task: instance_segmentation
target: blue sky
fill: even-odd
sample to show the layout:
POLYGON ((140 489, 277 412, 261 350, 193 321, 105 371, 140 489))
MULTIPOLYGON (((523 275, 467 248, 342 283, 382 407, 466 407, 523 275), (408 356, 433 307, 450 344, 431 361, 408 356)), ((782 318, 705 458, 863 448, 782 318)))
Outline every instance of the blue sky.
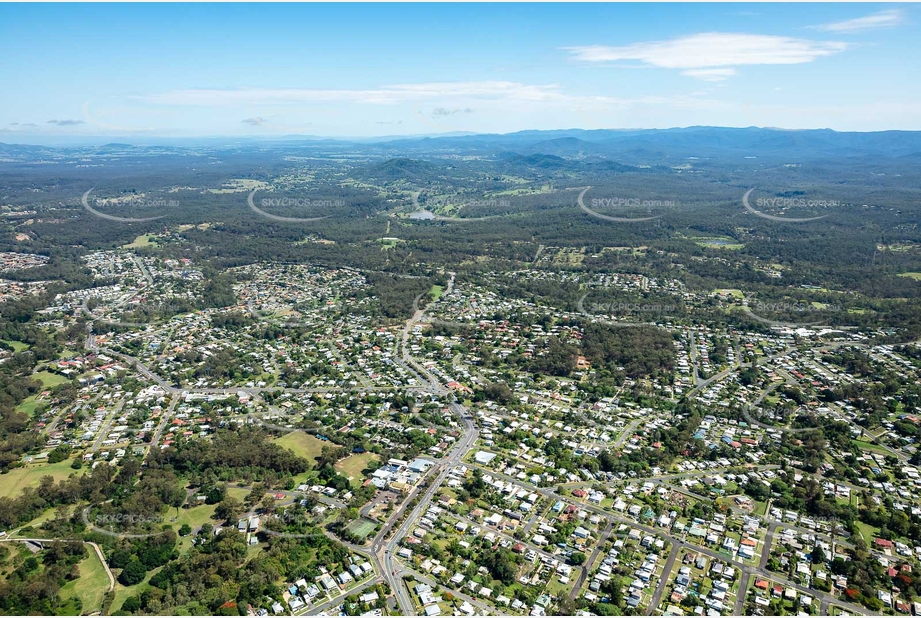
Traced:
POLYGON ((0 4, 0 142, 28 141, 28 136, 265 136, 295 134, 350 136, 430 134, 460 131, 491 132, 564 128, 659 128, 696 125, 765 126, 866 131, 893 129, 921 130, 921 6, 909 4, 473 4, 201 5, 133 4, 0 4))

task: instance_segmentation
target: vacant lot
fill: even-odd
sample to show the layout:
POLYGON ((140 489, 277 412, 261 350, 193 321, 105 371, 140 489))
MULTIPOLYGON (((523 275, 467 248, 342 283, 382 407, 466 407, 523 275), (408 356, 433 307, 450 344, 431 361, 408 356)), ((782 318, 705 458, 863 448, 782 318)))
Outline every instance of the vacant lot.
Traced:
POLYGON ((40 380, 45 387, 48 388, 56 386, 65 383, 69 381, 66 377, 46 371, 40 371, 32 375, 33 378, 40 380))
POLYGON ((5 474, 0 474, 0 497, 15 497, 23 488, 38 486, 42 477, 49 475, 53 477, 55 481, 64 480, 73 473, 82 474, 84 471, 75 471, 70 467, 71 461, 66 460, 55 464, 29 464, 24 467, 14 469, 5 474))
POLYGON ((351 479, 353 485, 357 485, 361 483, 362 477, 361 471, 368 467, 371 461, 379 461, 379 456, 373 453, 366 452, 359 454, 354 454, 336 463, 335 469, 345 476, 351 479))
POLYGON ((137 237, 132 243, 124 245, 122 248, 130 249, 137 248, 154 247, 158 245, 154 240, 155 236, 151 234, 145 234, 137 237))
POLYGON ((87 546, 88 555, 78 565, 80 577, 66 584, 60 592, 63 598, 78 598, 82 603, 81 613, 85 615, 101 610, 105 594, 109 587, 110 582, 105 570, 96 553, 91 547, 87 546))
POLYGON ((320 455, 322 450, 323 446, 335 446, 330 443, 319 439, 302 431, 295 431, 278 439, 277 443, 283 447, 289 449, 298 455, 305 458, 313 464, 316 457, 320 455))

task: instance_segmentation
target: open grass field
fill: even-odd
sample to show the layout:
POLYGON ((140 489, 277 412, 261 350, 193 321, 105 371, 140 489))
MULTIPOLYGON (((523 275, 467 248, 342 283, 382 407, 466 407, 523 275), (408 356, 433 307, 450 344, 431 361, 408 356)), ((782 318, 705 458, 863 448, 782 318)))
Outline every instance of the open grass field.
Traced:
POLYGON ((702 247, 717 249, 722 249, 739 250, 744 248, 744 244, 732 242, 731 239, 701 239, 699 240, 695 240, 695 244, 702 247))
POLYGON ((31 395, 21 402, 16 408, 17 411, 24 413, 30 416, 34 416, 36 409, 40 404, 38 400, 38 395, 31 395))
MULTIPOLYGON (((216 504, 209 505, 204 504, 187 509, 180 509, 178 519, 172 524, 177 531, 184 524, 188 524, 193 530, 201 526, 206 523, 215 523, 212 517, 217 507, 216 504)), ((171 520, 175 513, 175 509, 170 509, 169 515, 171 520)))
POLYGON ((3 342, 12 347, 14 352, 21 352, 30 348, 29 344, 23 342, 12 340, 3 340, 3 342))
POLYGON ((101 610, 106 592, 109 586, 109 580, 104 568, 96 553, 91 547, 87 546, 88 555, 78 565, 80 577, 66 584, 60 592, 63 598, 77 598, 82 602, 81 614, 86 615, 101 610))
POLYGON ((861 449, 885 456, 887 455, 891 455, 891 453, 878 445, 868 442, 861 440, 856 440, 854 441, 861 449))
POLYGON ((441 296, 444 290, 443 286, 433 285, 430 291, 430 296, 433 301, 437 301, 441 296))
POLYGON ((294 431, 276 440, 277 444, 292 451, 296 454, 308 460, 313 464, 316 457, 320 455, 324 445, 329 446, 330 444, 302 431, 294 431))
POLYGON ((117 612, 127 598, 138 595, 152 586, 148 583, 150 579, 164 567, 158 567, 148 571, 144 581, 132 586, 126 587, 116 582, 114 599, 111 606, 112 612, 117 612))
POLYGON ((868 544, 872 544, 873 539, 879 536, 879 529, 856 519, 855 524, 860 534, 868 544))
MULTIPOLYGON (((187 509, 180 509, 178 518, 174 521, 175 509, 170 509, 167 515, 167 521, 169 521, 174 531, 178 532, 183 524, 188 524, 192 529, 192 534, 188 536, 179 538, 179 550, 186 553, 191 547, 193 538, 198 529, 205 523, 217 524, 219 523, 211 518, 218 505, 207 505, 204 504, 187 509)), ((234 496, 237 497, 242 500, 242 497, 234 496)))
POLYGON ((902 273, 898 276, 907 277, 916 280, 921 280, 921 272, 905 272, 907 273, 902 273))
POLYGON ((46 371, 41 371, 33 374, 32 377, 41 381, 43 385, 47 388, 53 387, 70 381, 66 377, 46 371))
POLYGON ((353 486, 359 485, 363 478, 361 471, 368 467, 370 461, 379 461, 378 455, 374 453, 366 452, 359 454, 353 454, 335 464, 335 469, 347 477, 351 479, 353 486))
POLYGON ((150 247, 154 247, 158 244, 153 239, 155 235, 149 234, 145 234, 139 236, 131 243, 122 246, 122 248, 129 249, 150 247))
POLYGON ((65 460, 55 464, 42 463, 36 464, 29 464, 21 468, 15 468, 5 474, 0 474, 0 497, 15 497, 26 487, 34 487, 39 485, 42 477, 49 475, 53 477, 55 482, 68 478, 72 473, 83 474, 83 470, 74 470, 70 467, 71 461, 65 460))

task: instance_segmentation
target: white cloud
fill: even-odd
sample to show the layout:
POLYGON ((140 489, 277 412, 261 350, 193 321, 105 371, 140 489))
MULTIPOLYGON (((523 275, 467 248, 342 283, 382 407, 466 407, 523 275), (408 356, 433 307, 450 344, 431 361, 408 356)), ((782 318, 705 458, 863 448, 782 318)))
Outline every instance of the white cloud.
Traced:
MULTIPOLYGON (((268 104, 345 102, 375 104, 388 104, 445 99, 472 99, 534 101, 565 101, 575 98, 561 91, 560 85, 529 85, 516 82, 494 81, 476 82, 445 82, 387 85, 373 89, 354 90, 350 89, 254 88, 226 89, 194 89, 178 90, 138 98, 149 103, 169 105, 197 105, 214 106, 232 104, 268 104)), ((606 102, 618 102, 609 97, 595 97, 606 102)))
POLYGON ((675 69, 705 69, 746 65, 782 65, 806 63, 844 51, 848 45, 840 42, 828 42, 769 35, 711 32, 660 41, 643 42, 617 47, 595 45, 563 48, 571 53, 576 59, 588 62, 638 61, 645 66, 675 69))
POLYGON ((737 74, 736 69, 732 68, 712 68, 710 69, 690 69, 682 71, 682 75, 696 78, 710 82, 718 82, 723 81, 737 74))
POLYGON ((858 18, 823 24, 810 27, 813 29, 826 32, 845 33, 854 33, 872 29, 894 27, 904 22, 904 11, 895 9, 882 11, 858 18))

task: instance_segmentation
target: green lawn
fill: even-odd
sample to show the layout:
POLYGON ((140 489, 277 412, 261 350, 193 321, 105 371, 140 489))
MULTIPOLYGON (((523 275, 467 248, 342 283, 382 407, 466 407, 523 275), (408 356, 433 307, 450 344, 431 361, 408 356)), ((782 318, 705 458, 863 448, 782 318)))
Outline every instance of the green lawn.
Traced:
POLYGON ((151 577, 159 571, 163 567, 158 567, 148 572, 143 582, 132 586, 126 587, 116 582, 114 599, 111 605, 111 612, 117 612, 127 598, 138 595, 147 589, 151 588, 148 582, 151 577))
POLYGON ((890 455, 892 453, 878 445, 874 444, 861 440, 854 440, 853 442, 858 445, 861 449, 885 456, 890 455))
POLYGON ((855 519, 855 524, 857 527, 860 534, 868 544, 871 544, 873 539, 879 536, 879 528, 874 527, 855 519))
POLYGON ((329 442, 325 442, 313 436, 302 431, 294 431, 276 440, 277 444, 292 451, 296 454, 308 460, 313 464, 316 457, 321 454, 323 446, 335 446, 329 442))
MULTIPOLYGON (((187 524, 194 529, 201 526, 205 523, 213 523, 212 517, 217 507, 217 504, 209 505, 204 504, 187 509, 180 509, 178 520, 174 523, 174 527, 177 531, 183 524, 187 524)), ((175 513, 175 509, 170 509, 169 516, 170 520, 175 513)))
POLYGON ((921 280, 921 272, 908 272, 904 273, 902 273, 898 276, 913 278, 911 279, 920 280, 921 280))
POLYGON ((44 387, 49 388, 65 383, 69 382, 70 380, 64 376, 46 371, 42 371, 32 374, 32 377, 41 381, 44 387))
POLYGON ((121 246, 126 249, 154 247, 158 244, 154 241, 155 235, 151 234, 145 234, 137 237, 132 243, 121 246))
POLYGON ((17 407, 17 411, 22 412, 30 416, 34 416, 37 408, 41 402, 38 401, 38 395, 31 395, 21 402, 17 407))
POLYGON ((359 486, 363 479, 361 471, 368 467, 369 463, 373 460, 375 461, 379 460, 378 454, 366 452, 359 454, 353 454, 335 464, 335 469, 348 478, 351 478, 353 486, 359 486))
POLYGON ((101 610, 105 595, 109 588, 109 579, 103 566, 96 553, 91 547, 87 546, 88 556, 79 563, 78 567, 80 575, 78 579, 68 582, 60 591, 62 598, 78 598, 82 603, 81 613, 84 615, 101 610))
POLYGON ((430 295, 433 301, 437 301, 442 294, 444 290, 443 286, 433 285, 430 291, 430 295))
MULTIPOLYGON (((213 525, 217 523, 212 517, 218 505, 207 505, 204 504, 187 509, 180 509, 178 519, 172 523, 172 519, 175 515, 175 509, 170 508, 167 513, 166 518, 177 533, 183 524, 187 524, 192 528, 193 532, 204 524, 209 522, 213 525)), ((179 542, 180 551, 184 552, 188 550, 191 546, 193 535, 184 537, 180 537, 179 542)))
POLYGON ((30 348, 30 345, 26 343, 14 340, 3 340, 3 344, 4 342, 13 348, 14 352, 21 352, 30 348))
POLYGON ((73 473, 82 474, 84 470, 75 471, 70 467, 71 461, 66 460, 53 464, 44 463, 34 464, 28 464, 24 467, 12 469, 7 474, 0 474, 0 497, 15 497, 24 487, 34 487, 38 486, 43 476, 48 475, 52 476, 56 482, 67 478, 73 473))

